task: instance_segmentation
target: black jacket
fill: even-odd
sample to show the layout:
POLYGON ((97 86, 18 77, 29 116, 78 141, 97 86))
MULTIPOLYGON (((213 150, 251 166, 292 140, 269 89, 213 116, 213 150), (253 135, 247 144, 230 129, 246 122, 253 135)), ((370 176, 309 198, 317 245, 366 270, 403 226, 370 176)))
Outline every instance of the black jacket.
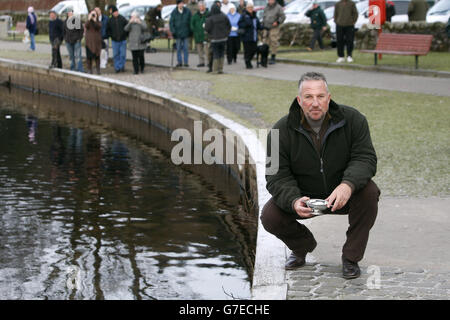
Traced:
POLYGON ((214 4, 211 9, 211 15, 206 19, 205 24, 205 30, 208 34, 211 42, 220 41, 226 41, 231 30, 231 25, 229 20, 227 16, 221 12, 219 7, 214 4))
POLYGON ((75 18, 69 20, 69 18, 65 20, 64 25, 64 39, 66 43, 74 44, 75 43, 83 38, 84 30, 83 26, 79 17, 73 17, 75 18), (78 18, 78 21, 74 20, 78 18))
MULTIPOLYGON (((308 132, 302 127, 301 122, 302 112, 296 98, 290 107, 289 114, 278 121, 273 128, 279 130, 279 170, 274 174, 270 175, 266 174, 267 188, 278 206, 285 211, 294 212, 292 205, 295 200, 303 196, 326 199, 336 187, 344 181, 350 182, 354 187, 354 192, 363 188, 376 173, 377 157, 371 139, 367 120, 360 112, 351 107, 336 104, 333 100, 330 101, 328 114, 331 116, 328 129, 324 136, 320 153, 316 149, 308 132)), ((271 157, 271 133, 268 138, 267 149, 268 157, 271 157)))
POLYGON ((247 11, 244 11, 238 23, 239 29, 243 30, 243 33, 241 35, 241 40, 244 42, 256 42, 258 41, 257 32, 262 29, 261 25, 258 18, 256 17, 256 13, 251 14, 247 11), (256 24, 256 29, 255 27, 256 24))
POLYGON ((128 35, 128 34, 124 29, 125 27, 128 23, 127 19, 125 18, 121 15, 120 14, 117 18, 113 17, 112 17, 108 19, 106 32, 109 38, 110 36, 113 41, 115 41, 120 42, 126 40, 128 35))
POLYGON ((61 42, 63 39, 64 29, 64 25, 63 21, 58 18, 54 19, 56 20, 50 20, 49 23, 49 36, 50 42, 52 42, 56 39, 59 39, 61 42))
POLYGON ((325 15, 323 11, 319 5, 317 8, 311 9, 306 12, 305 15, 306 16, 310 18, 311 22, 310 24, 312 29, 316 30, 321 28, 327 25, 327 20, 325 15))

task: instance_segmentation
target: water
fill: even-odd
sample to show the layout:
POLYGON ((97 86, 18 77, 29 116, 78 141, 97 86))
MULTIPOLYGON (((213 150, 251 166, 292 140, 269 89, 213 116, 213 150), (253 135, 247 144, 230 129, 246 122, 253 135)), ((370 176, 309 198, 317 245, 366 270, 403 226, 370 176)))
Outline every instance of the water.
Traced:
POLYGON ((171 164, 169 159, 155 148, 109 130, 96 130, 64 124, 54 119, 47 119, 30 107, 19 106, 9 100, 0 105, 0 299, 222 299, 250 297, 251 257, 255 244, 255 221, 197 176, 171 164))

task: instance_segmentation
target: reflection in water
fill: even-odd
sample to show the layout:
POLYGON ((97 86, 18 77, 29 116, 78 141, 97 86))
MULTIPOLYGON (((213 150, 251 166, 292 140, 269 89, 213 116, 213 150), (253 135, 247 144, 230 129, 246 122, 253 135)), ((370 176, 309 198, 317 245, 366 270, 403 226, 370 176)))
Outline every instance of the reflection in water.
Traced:
POLYGON ((228 299, 229 295, 249 299, 250 289, 248 247, 254 247, 254 220, 230 205, 198 177, 170 164, 169 160, 155 149, 125 138, 118 139, 109 134, 61 125, 56 122, 18 113, 3 106, 0 110, 0 253, 0 299, 228 299))

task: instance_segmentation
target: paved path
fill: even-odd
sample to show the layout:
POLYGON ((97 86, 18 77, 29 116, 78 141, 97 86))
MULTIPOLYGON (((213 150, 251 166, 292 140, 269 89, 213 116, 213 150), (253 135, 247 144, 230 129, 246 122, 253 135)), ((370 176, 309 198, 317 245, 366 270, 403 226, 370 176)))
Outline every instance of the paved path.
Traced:
MULTIPOLYGON (((268 68, 255 68, 251 70, 245 70, 242 55, 239 55, 237 64, 223 66, 226 73, 249 75, 273 79, 288 80, 298 81, 301 75, 305 72, 310 70, 321 72, 325 74, 330 84, 353 86, 367 88, 371 88, 409 92, 431 94, 435 95, 450 96, 450 78, 435 78, 423 76, 415 76, 381 72, 375 72, 322 67, 279 63, 268 68)), ((170 66, 172 58, 171 53, 159 51, 160 52, 149 54, 145 54, 146 63, 154 64, 160 66, 170 66)), ((0 49, 19 50, 25 50, 26 46, 22 42, 0 41, 0 49)), ((198 63, 198 59, 197 54, 190 54, 189 61, 191 69, 207 71, 205 67, 200 69, 195 67, 198 63)), ((51 52, 49 44, 38 43, 36 51, 48 53, 51 52)), ((62 53, 66 55, 66 49, 64 45, 61 48, 62 53)), ((176 52, 173 56, 174 60, 174 65, 176 65, 176 52)), ((127 57, 131 59, 131 54, 129 51, 127 57)))
MULTIPOLYGON (((348 224, 346 216, 323 216, 305 221, 315 236, 318 243, 316 250, 307 257, 307 266, 297 270, 286 272, 285 277, 288 291, 286 295, 288 299, 450 299, 450 220, 448 213, 450 198, 428 198, 420 199, 384 197, 380 199, 378 218, 372 231, 364 260, 360 264, 363 275, 357 280, 344 280, 341 276, 341 248, 345 240, 345 232, 348 224)), ((450 95, 450 80, 423 77, 326 68, 313 68, 328 75, 329 83, 412 92, 432 93, 446 96, 450 95)), ((310 68, 304 66, 279 64, 265 69, 242 70, 243 61, 238 61, 238 65, 225 66, 225 71, 240 74, 245 74, 277 79, 297 80, 301 73, 310 68)), ((146 54, 146 62, 158 65, 170 66, 170 54, 166 53, 146 54)), ((142 75, 120 74, 112 76, 121 80, 143 84, 152 77, 151 72, 142 75)), ((0 42, 0 49, 25 49, 22 43, 0 42)), ((50 47, 38 43, 38 50, 45 52, 50 47)), ((190 59, 191 65, 196 65, 197 58, 194 53, 190 59)), ((284 272, 281 267, 277 272, 284 272)), ((285 261, 279 261, 281 266, 285 261)))

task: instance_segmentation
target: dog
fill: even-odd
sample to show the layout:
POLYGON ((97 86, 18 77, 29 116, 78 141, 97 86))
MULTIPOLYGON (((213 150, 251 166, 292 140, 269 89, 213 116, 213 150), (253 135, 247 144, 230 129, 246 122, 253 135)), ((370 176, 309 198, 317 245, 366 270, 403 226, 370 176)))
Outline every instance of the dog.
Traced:
POLYGON ((257 68, 258 68, 260 64, 263 67, 267 68, 268 57, 269 51, 269 47, 268 45, 261 42, 258 42, 256 55, 257 63, 257 68))

